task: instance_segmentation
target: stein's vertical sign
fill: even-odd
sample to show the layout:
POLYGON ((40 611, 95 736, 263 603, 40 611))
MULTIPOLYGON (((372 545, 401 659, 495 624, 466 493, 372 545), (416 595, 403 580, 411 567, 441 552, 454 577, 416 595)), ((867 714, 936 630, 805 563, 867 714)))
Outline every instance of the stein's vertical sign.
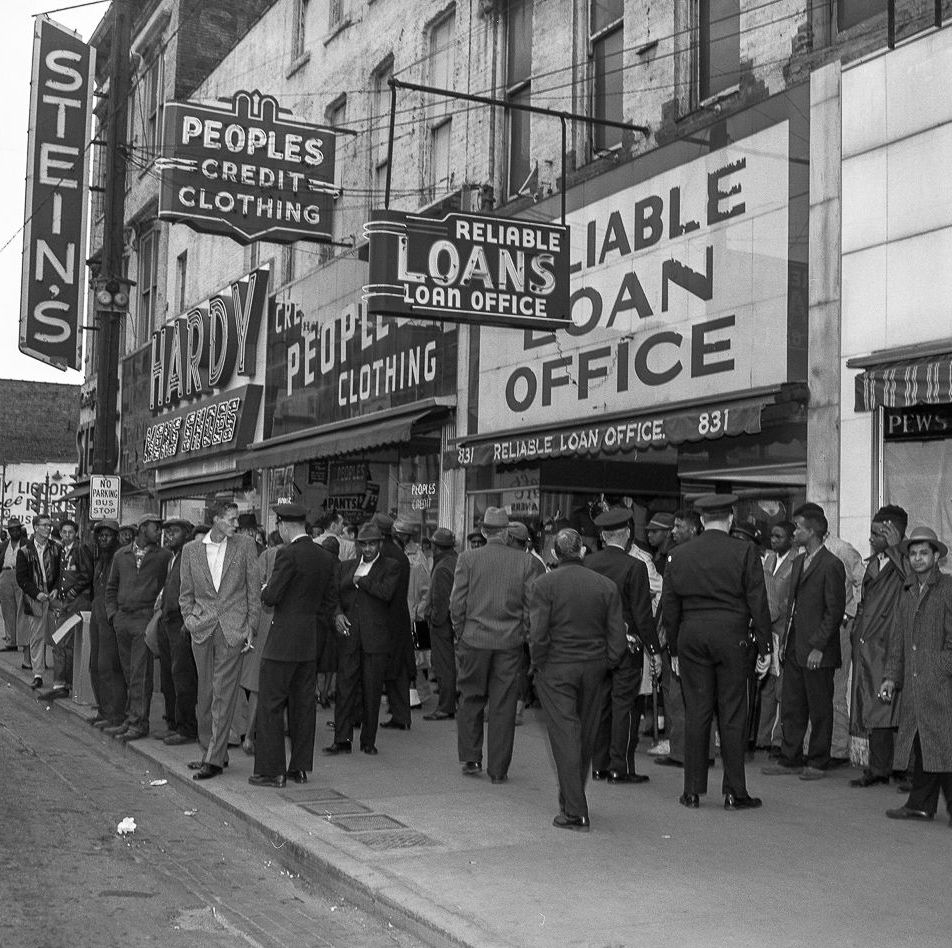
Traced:
POLYGON ((29 123, 19 349, 26 354, 61 369, 81 367, 81 340, 79 331, 85 291, 85 249, 88 161, 95 51, 76 34, 40 15, 35 22, 29 123))

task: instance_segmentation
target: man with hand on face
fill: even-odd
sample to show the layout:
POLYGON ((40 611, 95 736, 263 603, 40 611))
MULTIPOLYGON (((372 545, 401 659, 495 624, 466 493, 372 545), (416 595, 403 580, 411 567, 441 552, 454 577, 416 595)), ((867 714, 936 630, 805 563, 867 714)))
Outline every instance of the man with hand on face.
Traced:
POLYGON ((378 753, 375 743, 380 711, 381 694, 392 644, 390 621, 392 600, 399 592, 401 575, 399 562, 380 554, 384 536, 375 522, 361 526, 357 539, 360 558, 344 563, 341 570, 339 611, 335 619, 338 643, 337 695, 335 705, 335 740, 323 752, 329 755, 350 753, 352 748, 353 723, 357 715, 358 696, 363 695, 363 721, 361 735, 361 751, 372 756, 378 753))
POLYGON ((904 509, 892 504, 881 508, 873 518, 870 536, 871 555, 867 561, 860 600, 852 630, 852 664, 853 668, 851 712, 853 733, 866 735, 868 740, 868 765, 861 776, 850 781, 850 787, 864 788, 880 784, 888 785, 893 768, 897 706, 880 700, 881 683, 885 676, 885 664, 891 638, 897 633, 898 610, 905 584, 910 577, 909 565, 901 546, 909 518, 904 509))
POLYGON ((277 553, 272 574, 261 594, 263 604, 275 609, 261 661, 255 734, 255 773, 248 779, 251 785, 282 788, 288 777, 297 783, 306 783, 308 771, 312 770, 315 735, 317 660, 338 610, 337 558, 321 545, 311 541, 304 528, 306 509, 301 505, 290 503, 277 506, 278 529, 284 544, 277 553), (290 761, 285 759, 284 716, 286 709, 291 745, 290 761))
POLYGON ((135 540, 129 545, 118 550, 114 556, 106 591, 107 614, 115 629, 119 655, 127 690, 127 705, 125 722, 120 728, 108 727, 103 731, 125 742, 139 739, 149 734, 151 701, 153 689, 154 658, 145 640, 145 630, 153 614, 156 601, 165 584, 172 554, 158 546, 161 533, 162 517, 150 513, 141 519, 135 540))
POLYGON ((699 807, 699 796, 707 791, 708 749, 713 714, 716 705, 724 771, 723 783, 724 808, 732 811, 759 808, 763 801, 747 793, 745 766, 749 671, 756 647, 756 671, 759 678, 767 673, 771 652, 770 621, 762 565, 754 545, 729 536, 737 496, 730 494, 709 494, 694 503, 702 519, 704 532, 669 556, 662 594, 662 611, 668 638, 673 673, 681 678, 685 709, 684 791, 678 802, 689 808, 699 807))
POLYGON ((199 742, 205 750, 202 760, 189 763, 195 780, 210 779, 220 774, 227 761, 227 742, 237 703, 241 669, 245 651, 251 648, 261 606, 261 587, 255 542, 250 537, 236 534, 238 523, 238 508, 234 502, 218 501, 212 509, 213 524, 207 534, 186 544, 182 552, 180 605, 185 627, 190 633, 198 677, 197 716, 199 742))
POLYGON ((912 574, 904 586, 898 609, 898 628, 889 641, 885 674, 878 697, 885 703, 891 703, 898 689, 905 691, 899 712, 899 727, 896 745, 897 759, 905 762, 912 754, 912 790, 904 806, 886 811, 888 818, 899 820, 931 820, 936 812, 940 790, 944 796, 952 828, 952 577, 939 572, 939 562, 949 551, 929 527, 916 527, 901 547, 909 560, 912 574))

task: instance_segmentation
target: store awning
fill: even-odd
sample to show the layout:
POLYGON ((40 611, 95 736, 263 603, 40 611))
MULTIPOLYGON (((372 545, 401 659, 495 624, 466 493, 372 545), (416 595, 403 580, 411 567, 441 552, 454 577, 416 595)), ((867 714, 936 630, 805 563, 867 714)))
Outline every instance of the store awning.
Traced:
POLYGON ((410 411, 381 412, 374 421, 361 417, 304 430, 295 434, 282 436, 251 445, 244 458, 245 463, 256 469, 273 467, 322 458, 350 454, 410 440, 414 427, 425 419, 446 413, 456 399, 431 399, 406 408, 417 408, 410 411))
POLYGON ((616 454, 629 455, 640 449, 707 440, 742 434, 755 434, 761 431, 761 413, 765 407, 782 400, 806 401, 805 385, 773 387, 753 392, 743 398, 727 399, 669 406, 650 412, 608 416, 549 429, 521 430, 460 438, 444 456, 446 467, 468 467, 492 464, 513 464, 562 457, 590 457, 616 454))
POLYGON ((241 472, 229 471, 220 473, 194 477, 175 482, 161 484, 157 485, 157 493, 162 501, 199 497, 203 497, 208 494, 223 491, 248 489, 250 485, 250 472, 241 472))
POLYGON ((952 353, 943 353, 921 358, 860 365, 848 363, 850 367, 861 367, 865 369, 855 380, 855 411, 871 411, 881 406, 889 408, 905 408, 920 404, 952 403, 952 353))

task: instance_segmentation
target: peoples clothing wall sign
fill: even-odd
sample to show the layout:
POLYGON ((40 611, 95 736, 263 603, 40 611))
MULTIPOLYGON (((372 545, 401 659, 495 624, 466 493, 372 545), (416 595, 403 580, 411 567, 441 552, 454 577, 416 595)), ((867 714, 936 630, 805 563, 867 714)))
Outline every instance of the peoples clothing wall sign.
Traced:
POLYGON ((85 260, 88 160, 96 50, 83 42, 77 34, 41 15, 35 19, 27 160, 19 347, 25 354, 60 369, 82 369, 81 323, 86 286, 85 260))
POLYGON ((569 320, 569 228, 553 224, 480 215, 452 213, 438 219, 389 210, 375 211, 364 229, 369 241, 369 280, 363 291, 370 314, 513 327, 564 328, 569 320))
POLYGON ((163 155, 156 163, 161 173, 159 218, 185 223, 198 231, 229 236, 243 244, 262 239, 283 244, 300 240, 330 242, 332 202, 338 191, 335 182, 336 133, 328 128, 300 122, 280 108, 275 97, 257 91, 237 91, 228 104, 167 103, 164 110, 163 155))

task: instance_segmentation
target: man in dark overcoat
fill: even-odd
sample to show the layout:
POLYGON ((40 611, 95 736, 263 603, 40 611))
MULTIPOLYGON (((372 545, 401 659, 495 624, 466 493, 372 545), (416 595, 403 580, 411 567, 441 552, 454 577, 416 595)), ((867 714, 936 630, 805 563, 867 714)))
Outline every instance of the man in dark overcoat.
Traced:
POLYGON ((626 551, 630 538, 630 511, 626 508, 615 508, 597 516, 594 523, 600 532, 603 548, 585 558, 584 565, 614 582, 619 592, 629 646, 612 672, 609 695, 602 708, 592 761, 594 779, 606 779, 613 784, 636 784, 646 782, 649 778, 645 775, 636 773, 634 757, 638 742, 638 717, 634 711, 642 677, 644 648, 648 650, 653 662, 660 664, 660 645, 651 607, 651 599, 647 569, 644 563, 628 555, 626 551))
POLYGON ((570 527, 556 534, 554 550, 559 562, 558 569, 537 578, 530 589, 530 648, 537 692, 544 711, 552 752, 558 774, 560 811, 552 823, 559 829, 586 831, 590 829, 588 806, 584 790, 601 713, 607 699, 609 670, 617 666, 628 652, 620 594, 614 580, 582 567, 582 537, 570 527))
POLYGON ((891 703, 897 690, 902 688, 896 751, 898 760, 905 761, 912 755, 913 787, 906 804, 885 814, 892 819, 932 820, 937 808, 940 789, 944 796, 952 828, 952 577, 939 572, 938 561, 948 553, 948 548, 929 527, 916 527, 902 546, 909 559, 912 575, 904 586, 899 606, 897 635, 891 638, 880 695, 883 701, 891 703))
POLYGON ((456 707, 456 669, 455 646, 450 614, 450 602, 457 559, 454 534, 446 528, 440 527, 434 533, 431 539, 434 563, 431 575, 427 616, 430 628, 432 663, 433 672, 439 684, 439 697, 437 709, 424 716, 424 720, 431 721, 447 720, 455 717, 456 707))
POLYGON ((885 662, 891 636, 895 634, 902 591, 909 574, 909 568, 901 547, 908 520, 905 510, 896 506, 884 506, 873 518, 870 536, 871 555, 867 561, 860 600, 852 630, 852 690, 851 713, 853 733, 867 736, 869 749, 868 764, 862 775, 850 781, 850 786, 862 788, 888 783, 893 769, 897 704, 883 702, 879 696, 885 673, 885 662))
POLYGON ((262 604, 275 609, 262 656, 259 677, 259 694, 255 730, 255 767, 249 783, 258 786, 284 787, 288 778, 303 784, 312 768, 315 735, 317 659, 338 609, 337 560, 327 549, 311 541, 304 528, 306 509, 301 505, 289 503, 276 506, 278 528, 284 544, 277 553, 272 574, 261 593, 262 604), (290 760, 285 759, 284 723, 286 709, 291 745, 290 760))
POLYGON ((762 566, 755 546, 729 535, 737 496, 730 494, 713 494, 700 497, 695 504, 704 524, 704 533, 670 554, 664 578, 662 609, 674 674, 681 678, 685 709, 684 791, 678 802, 687 807, 698 808, 700 795, 707 791, 708 749, 713 713, 717 709, 724 773, 722 788, 727 810, 747 810, 761 806, 761 799, 748 795, 744 763, 747 727, 748 682, 755 651, 757 676, 765 675, 769 666, 771 625, 762 566))

